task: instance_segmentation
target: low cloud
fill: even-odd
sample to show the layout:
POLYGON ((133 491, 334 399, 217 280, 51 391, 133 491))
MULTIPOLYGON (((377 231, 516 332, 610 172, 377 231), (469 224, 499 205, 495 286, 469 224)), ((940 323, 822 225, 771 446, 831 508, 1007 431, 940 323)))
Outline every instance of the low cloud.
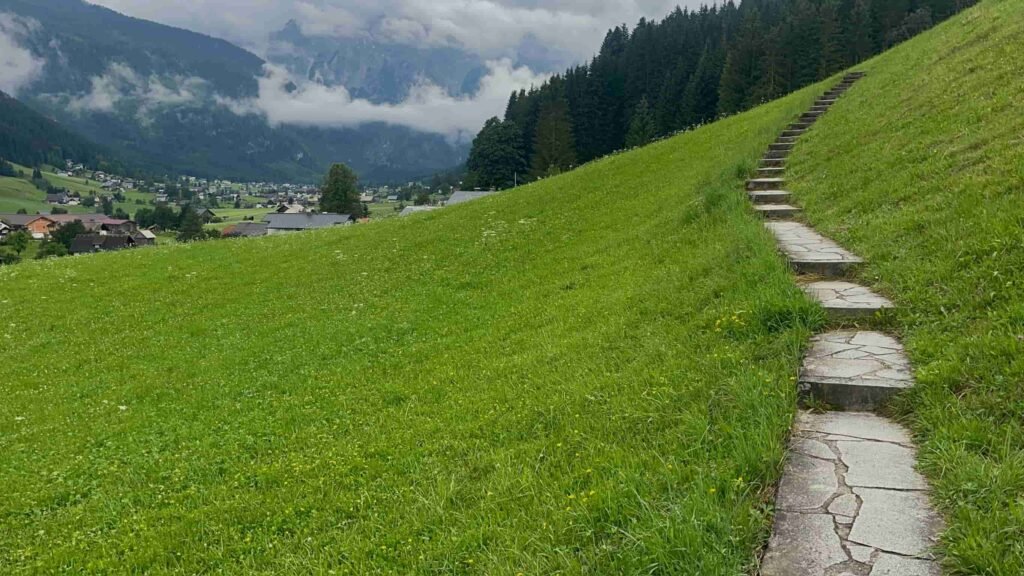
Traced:
POLYGON ((470 139, 490 117, 501 114, 512 91, 540 84, 548 76, 535 74, 526 67, 514 67, 508 59, 487 62, 488 71, 476 93, 470 96, 454 97, 438 86, 426 83, 414 87, 407 98, 399 104, 377 104, 364 99, 354 99, 344 87, 329 87, 309 82, 296 85, 283 68, 267 65, 265 76, 259 80, 259 98, 244 100, 219 99, 220 103, 237 114, 261 114, 272 125, 292 125, 337 128, 349 128, 371 123, 383 123, 406 127, 422 132, 440 134, 456 140, 470 139))
POLYGON ((109 65, 105 73, 90 79, 91 87, 88 93, 72 97, 68 103, 68 109, 75 112, 113 112, 120 102, 124 102, 136 108, 136 113, 140 120, 148 121, 152 111, 160 107, 182 105, 197 101, 201 98, 207 82, 199 78, 179 76, 142 76, 127 65, 120 63, 114 63, 109 65))
POLYGON ((15 95, 37 79, 45 66, 45 60, 37 57, 28 49, 23 46, 26 39, 33 33, 39 29, 39 24, 35 19, 25 18, 5 12, 0 12, 0 90, 15 95))
POLYGON ((546 47, 578 61, 587 59, 595 53, 607 29, 622 24, 634 24, 642 17, 663 18, 678 4, 693 8, 715 0, 487 0, 180 0, 173 2, 155 2, 151 0, 90 0, 96 3, 139 17, 184 27, 227 39, 262 53, 269 34, 280 29, 289 19, 295 19, 306 35, 346 37, 371 37, 420 46, 452 45, 463 48, 486 59, 512 56, 517 46, 526 38, 535 38, 546 47))

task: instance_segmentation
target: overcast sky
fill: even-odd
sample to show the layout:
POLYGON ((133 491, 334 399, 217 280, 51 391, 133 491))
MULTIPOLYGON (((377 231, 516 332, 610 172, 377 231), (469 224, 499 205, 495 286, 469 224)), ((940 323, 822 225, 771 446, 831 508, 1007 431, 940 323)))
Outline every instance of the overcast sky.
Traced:
POLYGON ((532 34, 548 46, 562 50, 580 60, 588 59, 596 51, 605 32, 613 26, 625 23, 631 27, 642 17, 661 19, 677 5, 695 7, 709 0, 89 0, 126 14, 188 29, 227 39, 259 52, 269 33, 278 30, 290 19, 295 19, 307 35, 357 36, 369 31, 411 44, 458 44, 485 58, 507 57, 524 36, 532 34))

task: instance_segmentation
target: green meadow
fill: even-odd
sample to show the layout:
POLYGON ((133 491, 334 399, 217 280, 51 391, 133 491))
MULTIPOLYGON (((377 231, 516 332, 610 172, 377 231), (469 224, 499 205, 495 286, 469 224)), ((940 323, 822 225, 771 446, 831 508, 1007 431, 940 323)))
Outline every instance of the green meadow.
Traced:
POLYGON ((898 303, 897 323, 917 372, 917 387, 897 407, 922 440, 921 462, 950 521, 944 541, 950 570, 958 574, 1024 575, 1024 113, 1024 71, 1018 51, 1024 43, 1024 4, 1005 0, 986 2, 908 44, 860 68, 869 72, 798 145, 789 166, 793 192, 813 225, 866 258, 868 264, 860 275, 898 303))
MULTIPOLYGON (((292 235, 186 244, 0 267, 0 573, 448 574, 753 574, 771 526, 773 496, 795 407, 794 379, 805 343, 825 318, 800 290, 741 189, 765 148, 831 81, 751 111, 554 178, 444 210, 364 225, 292 235)), ((1024 207, 1022 67, 1014 51, 1024 40, 1024 3, 990 0, 859 68, 869 73, 800 141, 790 161, 791 187, 810 222, 868 260, 860 276, 901 306, 891 321, 916 365, 918 385, 893 408, 921 442, 920 461, 949 525, 941 546, 949 574, 1024 574, 1024 207)))

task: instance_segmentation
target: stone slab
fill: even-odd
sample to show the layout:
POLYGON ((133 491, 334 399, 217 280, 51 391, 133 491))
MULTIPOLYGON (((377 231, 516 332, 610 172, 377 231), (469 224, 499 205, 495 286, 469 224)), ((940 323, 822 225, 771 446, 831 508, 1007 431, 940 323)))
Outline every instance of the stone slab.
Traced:
POLYGON ((838 480, 833 462, 807 456, 798 452, 792 452, 788 457, 776 500, 777 509, 789 512, 823 512, 826 505, 839 488, 838 480))
POLYGON ((752 202, 756 204, 784 204, 792 196, 788 191, 774 190, 772 191, 761 191, 749 192, 748 195, 752 202))
POLYGON ((852 487, 885 488, 903 490, 927 490, 927 481, 915 470, 916 453, 913 448, 894 444, 858 441, 836 441, 842 462, 847 466, 846 483, 852 487))
POLYGON ((781 512, 776 514, 773 532, 761 569, 761 576, 823 576, 830 567, 846 562, 848 558, 834 529, 832 517, 826 514, 808 514, 781 512))
POLYGON ((913 375, 901 344, 893 338, 881 333, 851 330, 842 330, 819 335, 812 339, 812 345, 805 357, 798 380, 800 396, 804 398, 811 397, 846 410, 876 410, 895 394, 913 386, 913 375))
POLYGON ((785 204, 757 204, 755 209, 760 215, 768 219, 773 220, 789 219, 800 213, 800 209, 791 205, 785 204))
POLYGON ((820 414, 804 411, 798 414, 796 421, 796 429, 803 433, 815 433, 824 437, 833 437, 842 440, 856 439, 868 441, 883 442, 910 446, 912 441, 909 433, 905 428, 886 418, 871 413, 845 412, 831 412, 820 414))
POLYGON ((822 281, 805 284, 803 288, 806 293, 819 302, 829 314, 838 317, 848 318, 873 316, 880 311, 893 308, 893 302, 875 293, 868 288, 857 284, 841 281, 822 281))
POLYGON ((881 554, 873 566, 869 576, 941 576, 941 569, 938 563, 934 561, 908 558, 887 554, 881 554))
POLYGON ((746 186, 748 191, 775 190, 780 189, 785 184, 785 180, 781 178, 755 178, 747 181, 746 186))
POLYGON ((854 488, 854 493, 860 497, 863 503, 849 536, 849 541, 899 555, 931 559, 931 550, 936 544, 942 528, 941 520, 931 507, 927 493, 867 488, 854 488))
POLYGON ((774 234, 781 250, 787 255, 791 264, 799 273, 820 275, 832 278, 844 276, 853 266, 862 263, 861 259, 803 224, 795 222, 776 222, 765 224, 774 234))

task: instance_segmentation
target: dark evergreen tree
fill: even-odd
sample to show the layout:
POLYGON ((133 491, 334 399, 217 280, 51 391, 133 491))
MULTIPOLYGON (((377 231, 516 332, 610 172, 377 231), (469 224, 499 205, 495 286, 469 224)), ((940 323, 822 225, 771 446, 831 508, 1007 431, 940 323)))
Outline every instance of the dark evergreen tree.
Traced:
POLYGON ((543 104, 538 123, 534 146, 534 154, 531 166, 531 177, 540 178, 560 173, 573 167, 576 162, 576 153, 568 111, 568 106, 564 99, 559 98, 543 104))
POLYGON ((718 55, 714 49, 706 47, 699 62, 696 70, 690 80, 683 98, 683 115, 687 125, 694 125, 706 122, 714 118, 717 115, 720 79, 719 74, 721 70, 718 61, 718 55))
POLYGON ((362 218, 363 213, 358 186, 358 177, 349 167, 341 163, 336 163, 330 169, 321 187, 320 210, 325 213, 347 214, 362 218))
POLYGON ((755 102, 755 90, 760 81, 762 56, 763 52, 762 39, 764 32, 761 25, 759 13, 756 9, 750 9, 746 14, 738 36, 734 40, 727 56, 720 82, 719 113, 731 114, 747 108, 755 102))
POLYGON ((519 129, 513 121, 502 121, 497 118, 492 118, 486 123, 484 128, 475 139, 467 164, 469 186, 504 189, 512 187, 518 178, 521 179, 525 176, 526 164, 522 139, 519 129))
POLYGON ((639 147, 647 144, 653 140, 657 134, 655 117, 645 96, 643 97, 637 105, 633 112, 630 122, 630 126, 627 134, 625 143, 627 148, 639 147))
POLYGON ((839 0, 824 0, 819 9, 819 16, 820 26, 819 30, 820 50, 818 77, 823 79, 839 71, 845 66, 844 48, 841 25, 839 18, 839 0))

